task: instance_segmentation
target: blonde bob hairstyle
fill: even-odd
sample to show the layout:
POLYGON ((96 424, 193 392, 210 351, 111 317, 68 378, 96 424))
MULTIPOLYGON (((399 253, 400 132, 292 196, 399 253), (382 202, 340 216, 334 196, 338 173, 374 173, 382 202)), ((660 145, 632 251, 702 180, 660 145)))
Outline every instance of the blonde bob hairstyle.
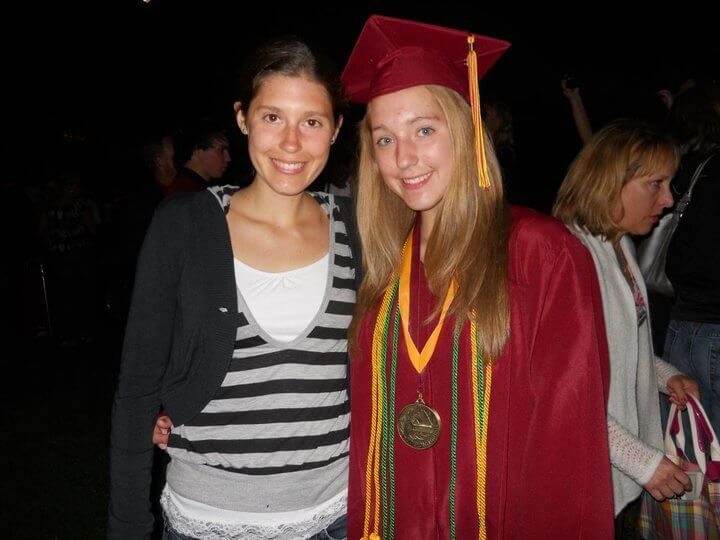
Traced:
MULTIPOLYGON (((509 211, 504 199, 501 173, 489 136, 485 135, 485 149, 491 183, 489 191, 479 187, 474 150, 474 134, 470 106, 458 93, 443 86, 427 85, 427 89, 442 109, 448 125, 453 148, 454 170, 449 186, 441 202, 425 252, 424 265, 430 290, 438 299, 443 299, 453 278, 457 279, 458 289, 448 313, 456 317, 456 330, 474 313, 478 324, 479 342, 487 361, 498 358, 509 334, 510 316, 508 281, 508 255, 509 211)), ((351 349, 357 351, 359 329, 365 314, 379 303, 385 291, 399 271, 403 244, 414 222, 416 213, 385 185, 374 158, 374 146, 369 117, 367 112, 359 126, 360 146, 357 204, 358 226, 363 248, 364 279, 358 295, 357 307, 349 332, 351 349)), ((434 315, 441 309, 438 304, 434 315)))
POLYGON ((611 123, 596 133, 573 161, 560 188, 553 207, 553 215, 567 225, 576 225, 589 234, 613 241, 620 237, 623 233, 614 217, 623 186, 635 177, 655 174, 666 167, 674 174, 679 164, 679 150, 670 137, 644 123, 630 120, 619 120, 611 123))

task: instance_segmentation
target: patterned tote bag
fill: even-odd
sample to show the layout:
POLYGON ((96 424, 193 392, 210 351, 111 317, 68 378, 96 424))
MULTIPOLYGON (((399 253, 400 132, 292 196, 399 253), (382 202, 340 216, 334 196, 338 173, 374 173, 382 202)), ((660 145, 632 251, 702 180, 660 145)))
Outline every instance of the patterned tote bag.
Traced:
POLYGON ((639 524, 639 531, 643 539, 657 539, 720 540, 720 445, 705 412, 698 401, 688 396, 687 411, 678 411, 676 405, 672 404, 665 434, 664 446, 667 457, 680 466, 691 478, 694 489, 681 497, 658 502, 645 490, 642 496, 639 524), (686 441, 682 420, 685 415, 689 415, 689 423, 691 430, 690 444, 696 457, 693 463, 685 453, 686 441))

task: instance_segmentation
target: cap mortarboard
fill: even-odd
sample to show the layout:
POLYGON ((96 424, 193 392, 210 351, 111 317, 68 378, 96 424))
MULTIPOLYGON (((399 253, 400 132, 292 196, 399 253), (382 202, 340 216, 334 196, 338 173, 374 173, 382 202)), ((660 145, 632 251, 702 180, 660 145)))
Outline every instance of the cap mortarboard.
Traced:
POLYGON ((372 15, 365 24, 342 75, 342 80, 346 93, 352 102, 366 103, 375 97, 414 86, 426 84, 435 84, 451 88, 469 100, 466 58, 468 54, 468 35, 474 35, 474 47, 477 57, 478 78, 482 77, 511 44, 505 41, 457 30, 411 21, 376 15, 372 15))
POLYGON ((376 97, 420 85, 432 84, 444 86, 454 90, 464 97, 470 103, 475 134, 475 152, 480 186, 487 189, 490 184, 485 153, 483 129, 481 125, 478 81, 511 45, 506 41, 438 26, 376 15, 372 15, 366 23, 357 41, 342 75, 343 86, 350 100, 357 103, 367 103, 376 97))

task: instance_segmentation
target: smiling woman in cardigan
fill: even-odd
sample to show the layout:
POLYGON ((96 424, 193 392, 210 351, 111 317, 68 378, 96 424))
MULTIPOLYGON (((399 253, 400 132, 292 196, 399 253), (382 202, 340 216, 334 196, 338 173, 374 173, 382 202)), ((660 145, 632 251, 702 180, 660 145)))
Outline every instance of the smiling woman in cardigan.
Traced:
POLYGON ((352 249, 354 231, 350 205, 330 194, 305 192, 324 168, 341 125, 343 100, 336 74, 303 43, 283 40, 251 54, 235 111, 239 128, 247 138, 249 155, 255 172, 249 187, 222 186, 166 200, 157 210, 142 249, 124 345, 120 378, 113 409, 111 464, 110 537, 122 540, 148 538, 154 527, 149 497, 153 452, 151 434, 161 403, 174 423, 167 448, 171 458, 161 501, 169 539, 210 538, 320 538, 344 536, 349 442, 349 406, 347 388, 347 330, 354 306, 357 251, 352 249))

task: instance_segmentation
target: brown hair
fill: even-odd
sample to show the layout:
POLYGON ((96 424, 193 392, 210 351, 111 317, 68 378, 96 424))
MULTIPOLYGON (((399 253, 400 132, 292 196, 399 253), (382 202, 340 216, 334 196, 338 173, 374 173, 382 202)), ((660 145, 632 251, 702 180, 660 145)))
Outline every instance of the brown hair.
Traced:
POLYGON ((285 38, 266 43, 247 56, 246 60, 242 67, 239 79, 238 96, 243 113, 247 114, 248 108, 252 100, 257 94, 263 82, 271 76, 280 75, 291 77, 304 77, 323 86, 327 92, 332 106, 334 120, 336 124, 347 108, 347 103, 338 74, 333 63, 326 54, 297 39, 285 38))
MULTIPOLYGON (((458 93, 442 86, 426 85, 429 91, 439 104, 447 121, 453 146, 454 168, 452 179, 442 201, 426 248, 424 261, 429 287, 435 296, 443 298, 452 280, 456 279, 458 288, 448 313, 455 315, 458 327, 475 312, 479 332, 479 344, 487 360, 499 357, 509 333, 508 248, 509 212, 504 200, 501 174, 489 137, 485 135, 485 148, 491 185, 488 191, 480 189, 474 151, 474 133, 469 104, 458 93)), ((350 327, 350 345, 356 351, 359 329, 363 316, 378 302, 399 268, 403 244, 415 218, 415 212, 386 187, 373 157, 373 146, 368 113, 360 124, 360 150, 357 205, 358 225, 363 247, 364 280, 359 292, 356 312, 350 327)))
POLYGON ((679 150, 669 136, 644 123, 625 119, 611 123, 596 133, 573 161, 559 190, 553 208, 553 215, 567 225, 577 225, 588 233, 609 240, 616 240, 622 233, 612 215, 624 185, 639 175, 651 174, 668 164, 674 173, 679 163, 679 150))

